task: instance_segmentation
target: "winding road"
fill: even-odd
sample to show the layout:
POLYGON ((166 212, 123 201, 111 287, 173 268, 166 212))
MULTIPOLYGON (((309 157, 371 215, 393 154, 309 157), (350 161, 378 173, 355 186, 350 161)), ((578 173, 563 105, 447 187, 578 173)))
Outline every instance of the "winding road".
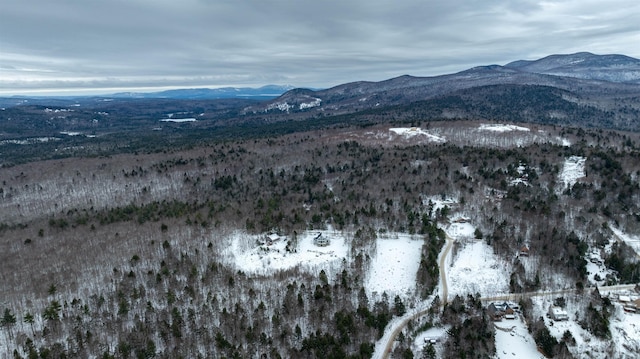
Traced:
MULTIPOLYGON (((424 307, 418 308, 410 312, 401 317, 396 318, 389 323, 389 328, 378 342, 376 349, 372 357, 376 359, 384 359, 389 358, 392 348, 397 336, 408 324, 412 320, 428 314, 430 303, 424 303, 424 307)), ((527 298, 539 296, 551 296, 571 293, 575 293, 576 289, 566 289, 562 290, 543 291, 520 293, 513 293, 505 295, 486 297, 481 298, 481 301, 489 301, 506 300, 517 301, 522 298, 527 298)), ((454 240, 447 235, 445 246, 440 255, 439 260, 439 268, 441 288, 440 292, 443 306, 448 300, 448 292, 446 270, 446 261, 454 240)), ((634 283, 629 285, 619 285, 598 287, 600 292, 630 290, 636 288, 634 283)), ((583 291, 591 291, 596 287, 586 287, 583 291)))
MULTIPOLYGON (((377 346, 372 358, 388 358, 393 346, 396 337, 407 325, 409 321, 422 316, 428 313, 430 305, 430 303, 425 303, 427 307, 421 308, 416 311, 409 312, 402 317, 398 318, 390 323, 392 329, 388 331, 385 331, 385 335, 380 339, 379 343, 387 343, 380 351, 381 344, 377 346)), ((439 269, 441 288, 440 295, 441 293, 442 306, 448 301, 448 290, 445 267, 447 257, 454 242, 454 241, 450 236, 446 235, 446 241, 445 246, 439 257, 439 269)))

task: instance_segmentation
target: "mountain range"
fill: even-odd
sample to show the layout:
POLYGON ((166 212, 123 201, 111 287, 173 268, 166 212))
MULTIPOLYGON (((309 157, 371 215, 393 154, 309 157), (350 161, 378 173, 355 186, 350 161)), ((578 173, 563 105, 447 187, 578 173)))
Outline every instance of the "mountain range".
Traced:
POLYGON ((95 134, 137 130, 144 132, 156 128, 157 121, 175 114, 185 118, 197 118, 198 123, 182 124, 200 129, 227 126, 258 126, 283 122, 312 120, 314 124, 339 122, 362 123, 397 121, 418 122, 446 119, 485 120, 534 123, 640 131, 640 60, 622 55, 599 55, 582 52, 568 55, 552 55, 536 60, 521 60, 502 65, 480 66, 456 73, 429 77, 402 76, 378 82, 361 81, 342 84, 328 89, 305 89, 273 85, 257 88, 185 89, 148 93, 120 93, 104 97, 66 98, 0 98, 0 119, 14 119, 0 122, 0 139, 34 136, 46 136, 63 132, 90 131, 95 134), (55 113, 56 108, 64 113, 55 113))
POLYGON ((640 131, 640 60, 622 55, 598 55, 582 52, 568 55, 554 55, 533 61, 515 61, 503 66, 497 65, 480 66, 456 73, 430 77, 417 77, 406 75, 379 82, 353 82, 322 90, 294 89, 277 98, 247 107, 243 114, 264 117, 269 121, 275 121, 278 113, 287 113, 288 118, 303 118, 335 116, 375 111, 384 112, 389 116, 411 120, 454 119, 488 119, 518 122, 531 122, 577 126, 613 128, 640 131))
POLYGON ((304 110, 348 112, 358 109, 395 105, 430 99, 454 93, 458 91, 497 85, 542 86, 573 92, 578 95, 592 98, 613 95, 624 97, 638 95, 640 80, 640 60, 621 55, 598 55, 583 52, 569 55, 552 55, 536 61, 516 61, 503 66, 497 65, 479 66, 457 73, 431 77, 415 77, 407 75, 379 82, 356 82, 344 84, 328 89, 316 91, 296 89, 288 92, 277 98, 251 109, 253 112, 276 110, 291 112, 304 110))

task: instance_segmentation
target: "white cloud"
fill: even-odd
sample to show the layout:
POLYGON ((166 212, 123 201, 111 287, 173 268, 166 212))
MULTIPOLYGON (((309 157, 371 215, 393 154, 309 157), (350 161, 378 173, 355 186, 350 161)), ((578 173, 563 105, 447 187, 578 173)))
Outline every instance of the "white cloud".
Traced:
POLYGON ((357 80, 381 80, 404 74, 427 76, 459 71, 473 66, 537 58, 551 54, 584 51, 599 53, 621 53, 640 58, 640 35, 636 24, 640 14, 640 3, 631 0, 595 1, 506 1, 490 0, 479 3, 459 0, 425 2, 417 0, 399 2, 387 0, 322 1, 231 1, 189 0, 180 2, 140 0, 84 1, 61 0, 54 3, 44 0, 32 0, 27 2, 6 2, 0 16, 0 88, 15 91, 41 89, 45 87, 127 87, 139 81, 141 86, 186 86, 261 85, 269 83, 288 83, 298 86, 324 87, 357 80))

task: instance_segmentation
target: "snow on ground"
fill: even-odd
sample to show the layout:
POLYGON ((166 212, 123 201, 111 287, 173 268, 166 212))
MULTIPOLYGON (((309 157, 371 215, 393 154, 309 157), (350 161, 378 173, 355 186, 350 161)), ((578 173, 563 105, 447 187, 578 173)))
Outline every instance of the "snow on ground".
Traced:
POLYGON ((453 221, 455 222, 451 224, 444 229, 446 234, 450 237, 454 239, 470 239, 474 237, 475 228, 470 223, 464 222, 457 222, 453 221))
POLYGON ((566 159, 562 170, 559 176, 559 182, 564 184, 562 190, 563 190, 574 185, 578 179, 585 176, 585 168, 586 158, 579 156, 572 156, 566 159))
POLYGON ((318 98, 313 98, 312 97, 313 101, 306 103, 302 103, 299 105, 299 109, 301 110, 316 107, 321 105, 322 100, 318 98))
POLYGON ((287 252, 286 247, 288 238, 282 237, 271 245, 256 245, 256 241, 261 237, 238 232, 233 237, 227 253, 234 261, 235 266, 244 272, 258 274, 270 274, 278 270, 285 270, 299 266, 303 269, 311 269, 324 266, 328 268, 341 265, 342 260, 348 256, 348 247, 341 232, 327 231, 306 231, 298 236, 298 247, 296 252, 287 252), (330 240, 330 244, 324 247, 320 247, 313 244, 313 238, 319 233, 330 240))
POLYGON ((640 314, 631 314, 624 311, 620 303, 614 302, 614 311, 610 318, 610 325, 611 339, 599 339, 583 328, 577 323, 581 318, 576 318, 575 313, 584 311, 587 304, 581 301, 567 300, 567 305, 565 309, 569 316, 569 321, 554 321, 547 317, 546 313, 554 298, 544 297, 535 297, 531 299, 534 304, 534 317, 542 316, 551 334, 559 341, 567 330, 571 333, 576 342, 576 346, 567 346, 576 359, 591 359, 618 358, 623 359, 638 358, 640 354, 640 314))
POLYGON ((450 298, 457 294, 462 296, 479 293, 484 297, 507 293, 509 289, 509 271, 506 263, 495 255, 492 248, 483 241, 474 241, 465 245, 457 254, 453 261, 453 265, 447 269, 447 273, 448 293, 450 298))
POLYGON ((495 323, 496 333, 495 331, 496 354, 497 359, 511 358, 526 359, 534 359, 545 358, 542 354, 538 352, 536 344, 532 336, 528 331, 526 326, 518 316, 516 320, 505 320, 495 323))
POLYGON ((481 124, 479 127, 480 130, 490 131, 497 132, 503 132, 520 131, 529 132, 530 128, 513 125, 501 124, 481 124))
POLYGON ((590 285, 595 285, 602 286, 606 284, 606 277, 610 272, 604 264, 595 263, 588 261, 586 266, 588 278, 590 285), (598 279, 595 278, 596 274, 600 278, 598 279))
POLYGON ((424 242, 420 236, 413 236, 406 234, 392 235, 398 238, 380 238, 377 240, 375 257, 373 258, 366 283, 366 287, 369 292, 381 294, 385 291, 391 299, 396 295, 403 295, 410 296, 414 294, 416 286, 416 275, 419 268, 421 256, 421 248, 424 242))
POLYGON ((457 200, 450 198, 444 198, 444 199, 440 196, 435 196, 431 197, 427 197, 422 200, 424 205, 431 205, 433 206, 432 210, 435 215, 435 212, 442 209, 446 206, 451 207, 456 204, 457 204, 457 200))
POLYGON ((434 346, 437 354, 441 354, 442 350, 442 344, 446 341, 447 337, 447 332, 451 326, 446 326, 444 327, 433 327, 425 331, 418 334, 415 339, 411 348, 414 353, 416 358, 421 358, 423 353, 423 349, 430 344, 434 346))
POLYGON ((442 142, 442 143, 446 142, 446 139, 429 133, 429 132, 425 131, 418 127, 413 127, 409 128, 390 128, 389 130, 395 134, 404 136, 408 138, 420 135, 426 137, 430 140, 434 142, 442 142))
POLYGON ((640 256, 640 235, 630 235, 621 231, 620 229, 616 228, 610 223, 609 227, 615 235, 618 238, 623 241, 628 245, 635 251, 637 256, 640 256))
POLYGON ((516 170, 518 173, 519 177, 516 178, 510 181, 510 185, 514 186, 520 184, 524 184, 525 186, 529 186, 528 177, 526 173, 525 174, 526 169, 526 165, 520 164, 516 170))
MULTIPOLYGON (((348 259, 349 247, 345 241, 345 233, 329 230, 322 231, 306 231, 298 236, 297 251, 287 251, 288 237, 280 237, 270 245, 266 243, 258 244, 264 237, 237 232, 232 236, 230 244, 225 255, 231 258, 236 268, 246 273, 268 275, 276 271, 299 267, 303 270, 312 270, 312 271, 337 269, 342 265, 343 259, 348 259), (325 247, 315 246, 312 239, 319 234, 330 240, 330 244, 325 247)), ((366 280, 366 288, 370 294, 376 293, 380 296, 385 291, 392 300, 395 295, 410 297, 415 293, 416 283, 416 276, 420 263, 423 240, 421 236, 397 233, 391 233, 377 239, 376 248, 366 280)))
POLYGON ((561 142, 562 146, 566 147, 570 147, 572 145, 571 141, 565 138, 559 138, 559 139, 561 142))

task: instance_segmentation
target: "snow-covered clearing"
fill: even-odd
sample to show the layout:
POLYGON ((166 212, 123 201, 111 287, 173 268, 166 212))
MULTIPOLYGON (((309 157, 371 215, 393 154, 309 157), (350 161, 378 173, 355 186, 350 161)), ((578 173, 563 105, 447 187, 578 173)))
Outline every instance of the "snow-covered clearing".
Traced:
POLYGON ((579 178, 585 177, 585 168, 586 158, 579 156, 571 156, 565 160, 563 168, 559 176, 559 182, 563 184, 563 187, 559 190, 563 190, 574 185, 579 178))
POLYGON ((299 267, 303 270, 331 269, 340 265, 343 259, 347 258, 348 248, 342 232, 329 231, 306 231, 298 236, 298 245, 296 250, 290 252, 285 249, 290 238, 281 237, 270 245, 266 244, 258 245, 261 236, 250 235, 242 232, 237 232, 232 236, 227 255, 232 258, 235 266, 239 269, 247 273, 268 275, 280 270, 284 270, 299 267), (322 247, 314 245, 313 238, 320 234, 331 242, 326 246, 322 247))
POLYGON ((509 272, 508 264, 494 254, 492 248, 483 241, 475 241, 465 244, 452 261, 453 263, 447 270, 448 293, 450 298, 456 295, 465 296, 468 294, 473 294, 480 293, 482 297, 493 296, 508 293, 509 289, 509 272))
POLYGON ((404 136, 406 138, 410 138, 416 136, 424 136, 428 139, 434 142, 442 143, 447 142, 445 138, 434 135, 418 127, 413 127, 409 128, 391 128, 388 130, 398 135, 404 136))
POLYGON ((528 331, 526 326, 522 321, 518 315, 515 320, 505 320, 495 323, 495 333, 496 355, 497 359, 511 358, 526 359, 539 359, 544 357, 538 350, 535 342, 532 336, 528 331))
MULTIPOLYGON (((291 246, 290 251, 287 251, 288 237, 280 237, 270 243, 264 241, 264 236, 236 232, 231 236, 229 245, 225 254, 237 269, 249 274, 270 275, 277 271, 298 268, 303 271, 314 272, 324 270, 330 275, 340 269, 344 260, 349 260, 350 248, 346 240, 348 234, 331 230, 307 231, 297 236, 297 247, 291 246), (319 234, 331 242, 323 247, 315 245, 313 239, 319 234)), ((421 236, 398 233, 390 233, 377 239, 375 253, 372 257, 369 271, 365 280, 365 287, 370 295, 381 295, 385 291, 392 300, 396 294, 407 298, 414 294, 416 287, 416 276, 420 262, 423 240, 421 236)))
POLYGON ((586 268, 587 270, 587 275, 590 285, 596 285, 601 286, 606 284, 606 280, 607 275, 611 273, 611 271, 607 269, 603 262, 599 263, 594 263, 588 260, 586 268), (596 277, 597 274, 597 279, 596 277))
POLYGON ((472 239, 474 235, 475 229, 470 223, 466 222, 459 221, 451 224, 445 228, 445 231, 448 236, 454 239, 459 240, 468 239, 472 239))
POLYGON ((480 130, 490 131, 497 132, 503 132, 520 131, 529 132, 530 128, 513 125, 503 124, 481 124, 479 127, 480 130))
POLYGON ((414 236, 403 234, 399 234, 394 238, 382 238, 377 239, 375 257, 373 258, 366 283, 366 287, 369 292, 381 294, 385 291, 391 299, 396 295, 408 297, 414 294, 416 287, 416 275, 419 268, 423 239, 419 236, 414 236))

